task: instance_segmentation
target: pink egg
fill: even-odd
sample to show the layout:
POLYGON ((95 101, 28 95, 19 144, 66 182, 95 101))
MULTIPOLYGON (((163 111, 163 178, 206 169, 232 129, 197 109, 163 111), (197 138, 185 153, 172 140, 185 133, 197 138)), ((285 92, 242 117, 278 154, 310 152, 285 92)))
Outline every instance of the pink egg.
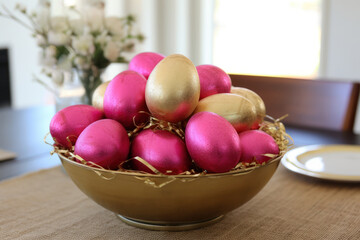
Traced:
POLYGON ((103 113, 99 110, 91 106, 87 105, 74 105, 65 108, 56 113, 53 117, 50 123, 50 132, 52 136, 56 143, 60 145, 69 149, 75 144, 76 140, 82 131, 90 124, 94 122, 103 118, 103 113), (70 139, 71 143, 67 140, 70 139))
POLYGON ((141 111, 148 111, 146 106, 145 99, 145 94, 146 80, 143 76, 138 73, 133 71, 128 70, 122 72, 113 78, 106 89, 103 104, 104 108, 104 112, 107 118, 113 119, 119 122, 127 129, 133 129, 134 127, 133 119, 135 118, 136 124, 140 124, 148 119, 148 114, 138 113, 141 111))
POLYGON ((200 81, 200 99, 204 98, 211 95, 219 93, 230 93, 231 89, 231 80, 230 76, 221 69, 220 68, 213 65, 200 65, 195 68, 197 69, 200 81))
POLYGON ((264 156, 264 154, 272 154, 279 155, 279 148, 275 141, 271 136, 264 132, 259 130, 249 130, 243 132, 239 134, 241 149, 242 153, 240 161, 245 162, 251 162, 255 161, 260 164, 267 161, 271 159, 270 157, 264 156))
POLYGON ((144 52, 138 54, 132 58, 129 64, 129 70, 132 70, 137 72, 141 74, 147 79, 154 68, 165 56, 161 54, 152 52, 144 52))
POLYGON ((240 141, 237 133, 234 127, 224 118, 212 112, 199 112, 191 117, 187 124, 185 132, 185 139, 186 145, 191 157, 198 166, 210 172, 219 173, 228 171, 235 167, 239 161, 241 153, 240 146, 240 141))
MULTIPOLYGON (((132 157, 139 156, 145 160, 160 172, 166 174, 178 174, 188 170, 190 166, 191 160, 187 152, 185 143, 177 136, 167 131, 163 130, 154 130, 148 129, 143 131, 135 137, 132 143, 131 154, 132 157)), ((138 161, 134 160, 133 163, 135 168, 144 172, 153 173, 150 169, 143 164, 138 161)))
POLYGON ((80 135, 75 145, 75 149, 74 153, 78 155, 88 162, 92 162, 104 168, 109 169, 117 169, 119 164, 127 159, 128 153, 129 153, 130 143, 127 133, 123 126, 115 120, 108 119, 104 119, 95 122, 89 125, 80 135))

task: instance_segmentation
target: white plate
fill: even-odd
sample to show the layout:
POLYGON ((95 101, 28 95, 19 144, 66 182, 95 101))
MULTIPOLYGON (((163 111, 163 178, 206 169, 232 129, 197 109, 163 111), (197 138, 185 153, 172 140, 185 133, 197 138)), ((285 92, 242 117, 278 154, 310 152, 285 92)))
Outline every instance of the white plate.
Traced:
POLYGON ((16 154, 12 152, 0 149, 0 161, 3 161, 12 159, 16 158, 16 154))
POLYGON ((360 182, 360 146, 354 145, 311 145, 296 148, 291 150, 285 154, 281 161, 282 164, 288 169, 294 172, 305 175, 318 178, 330 180, 360 182))

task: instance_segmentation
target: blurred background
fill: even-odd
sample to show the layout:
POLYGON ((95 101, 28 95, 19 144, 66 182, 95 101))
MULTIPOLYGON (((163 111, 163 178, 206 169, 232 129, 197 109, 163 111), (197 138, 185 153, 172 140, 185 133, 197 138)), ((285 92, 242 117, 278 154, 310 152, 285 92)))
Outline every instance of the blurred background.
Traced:
MULTIPOLYGON (((118 0, 111 10, 105 10, 104 17, 117 15, 122 16, 133 14, 136 18, 135 31, 141 32, 145 38, 142 44, 137 44, 132 52, 128 54, 129 58, 137 53, 145 51, 159 52, 165 55, 180 53, 191 59, 195 65, 204 64, 214 64, 230 73, 253 75, 281 76, 314 79, 332 79, 344 81, 360 81, 360 16, 360 1, 354 0, 251 0, 118 0)), ((31 36, 31 32, 10 19, 0 18, 0 90, 0 105, 15 108, 24 108, 47 104, 54 104, 54 99, 51 93, 33 80, 33 75, 41 75, 40 56, 36 40, 31 36)), ((35 9, 46 0, 26 0, 10 1, 0 0, 0 4, 13 11, 16 3, 24 4, 28 9, 35 9)), ((113 63, 104 74, 104 78, 109 80, 121 70, 126 69, 126 65, 113 63)), ((84 5, 84 0, 64 0, 65 7, 84 5)), ((358 104, 355 131, 360 133, 360 104, 358 104)), ((101 1, 111 4, 111 0, 101 1)), ((86 2, 99 2, 92 0, 86 2)))

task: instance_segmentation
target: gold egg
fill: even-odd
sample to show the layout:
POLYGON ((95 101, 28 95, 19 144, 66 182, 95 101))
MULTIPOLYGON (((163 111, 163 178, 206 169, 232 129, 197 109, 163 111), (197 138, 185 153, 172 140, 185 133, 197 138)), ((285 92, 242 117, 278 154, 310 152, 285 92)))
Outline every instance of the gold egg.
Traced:
POLYGON ((200 100, 194 112, 195 113, 205 111, 213 112, 223 117, 229 121, 233 125, 237 132, 240 132, 251 129, 253 125, 256 120, 256 110, 254 105, 247 99, 241 96, 235 94, 227 93, 223 93, 219 94, 215 94, 207 97, 200 100))
POLYGON ((258 125, 263 122, 264 118, 266 115, 266 108, 264 102, 260 96, 253 91, 249 89, 241 87, 232 87, 231 89, 231 93, 232 93, 242 96, 246 98, 251 102, 253 103, 256 109, 256 124, 255 122, 254 128, 257 128, 258 125))
POLYGON ((145 93, 146 105, 153 116, 159 119, 171 122, 178 122, 183 120, 190 116, 198 104, 200 93, 200 83, 198 74, 195 66, 189 59, 182 55, 178 54, 174 54, 164 58, 161 62, 159 62, 151 73, 147 81, 145 93))
POLYGON ((99 85, 95 90, 92 97, 92 105, 96 108, 102 111, 103 111, 103 104, 104 96, 106 89, 110 82, 110 80, 99 85))

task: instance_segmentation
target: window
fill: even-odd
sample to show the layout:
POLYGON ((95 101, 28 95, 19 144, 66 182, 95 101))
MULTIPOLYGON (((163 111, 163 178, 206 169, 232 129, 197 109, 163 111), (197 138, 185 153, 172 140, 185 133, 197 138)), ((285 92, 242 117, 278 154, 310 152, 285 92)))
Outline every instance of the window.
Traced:
POLYGON ((320 59, 321 33, 321 0, 275 0, 271 1, 265 0, 216 0, 215 11, 215 21, 213 55, 213 63, 218 66, 222 67, 226 72, 242 74, 299 77, 311 78, 316 77, 318 72, 320 59))

